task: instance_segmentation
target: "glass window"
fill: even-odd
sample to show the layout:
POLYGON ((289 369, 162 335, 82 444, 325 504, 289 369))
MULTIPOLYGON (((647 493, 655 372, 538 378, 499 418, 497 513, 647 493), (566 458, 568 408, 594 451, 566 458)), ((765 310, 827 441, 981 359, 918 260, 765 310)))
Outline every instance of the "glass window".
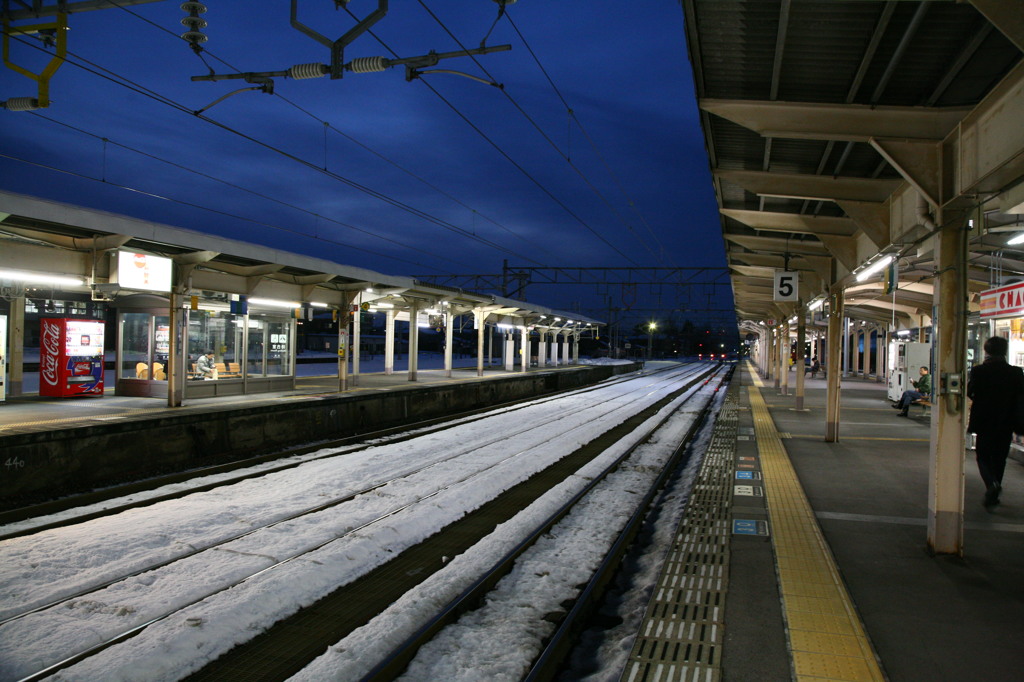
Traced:
POLYGON ((266 366, 266 374, 282 376, 292 374, 290 363, 290 337, 291 321, 278 321, 268 320, 267 325, 267 346, 268 350, 266 366))
POLYGON ((121 365, 119 369, 121 377, 127 379, 150 379, 151 350, 149 331, 149 322, 151 315, 147 313, 121 313, 120 320, 121 365))
POLYGON ((291 321, 287 320, 250 317, 247 353, 248 376, 286 376, 292 374, 290 358, 290 341, 291 321))
POLYGON ((120 314, 120 323, 121 363, 119 369, 119 377, 125 379, 132 379, 166 381, 170 339, 169 328, 169 317, 165 315, 155 315, 147 312, 127 313, 120 314))
MULTIPOLYGON (((203 379, 197 365, 200 358, 209 352, 213 352, 213 359, 217 379, 241 379, 240 352, 243 347, 244 327, 245 316, 226 312, 200 310, 189 312, 189 327, 187 353, 189 365, 187 369, 191 378, 203 379)), ((208 375, 204 378, 214 378, 208 375)))

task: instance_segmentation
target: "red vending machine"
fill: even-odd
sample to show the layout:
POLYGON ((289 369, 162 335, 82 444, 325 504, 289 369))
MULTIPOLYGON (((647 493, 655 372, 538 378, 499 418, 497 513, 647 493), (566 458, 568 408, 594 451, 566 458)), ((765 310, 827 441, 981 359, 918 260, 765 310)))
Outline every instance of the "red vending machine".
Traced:
POLYGON ((92 320, 42 318, 41 325, 39 395, 44 396, 65 397, 79 395, 103 395, 104 385, 104 365, 103 322, 92 320))

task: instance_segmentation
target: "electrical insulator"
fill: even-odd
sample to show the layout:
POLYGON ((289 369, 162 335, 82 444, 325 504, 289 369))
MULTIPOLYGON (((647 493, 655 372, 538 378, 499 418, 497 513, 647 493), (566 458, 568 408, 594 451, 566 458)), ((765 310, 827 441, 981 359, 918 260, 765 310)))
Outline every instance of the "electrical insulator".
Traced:
POLYGON ((208 40, 208 36, 201 31, 208 26, 208 22, 199 15, 205 13, 209 10, 203 3, 199 2, 190 1, 184 2, 179 6, 182 10, 188 12, 190 15, 181 19, 181 23, 189 29, 186 33, 181 34, 181 38, 190 43, 193 49, 197 51, 201 49, 199 46, 208 40))
POLYGON ((323 77, 329 73, 329 66, 318 63, 308 63, 306 64, 301 64, 290 67, 288 71, 288 76, 294 79, 310 79, 323 77))
POLYGON ((362 73, 381 72, 386 70, 390 65, 390 61, 382 56, 374 57, 362 57, 354 59, 345 66, 349 70, 355 73, 362 73))
POLYGON ((9 111, 23 111, 36 110, 40 108, 38 99, 31 97, 17 97, 15 98, 11 98, 0 104, 9 111))

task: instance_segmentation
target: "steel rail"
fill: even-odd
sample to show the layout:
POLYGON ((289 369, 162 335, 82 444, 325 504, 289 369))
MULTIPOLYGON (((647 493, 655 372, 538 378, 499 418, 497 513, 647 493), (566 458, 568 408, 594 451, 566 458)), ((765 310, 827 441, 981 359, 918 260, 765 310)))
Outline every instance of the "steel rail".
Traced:
MULTIPOLYGON (((136 635, 155 623, 159 622, 188 607, 221 592, 231 589, 257 576, 301 558, 306 555, 382 520, 386 519, 403 510, 414 506, 458 484, 463 483, 471 478, 485 474, 510 460, 532 452, 538 446, 534 446, 503 458, 484 469, 468 474, 460 479, 379 516, 354 528, 347 530, 344 534, 329 538, 304 551, 265 567, 239 580, 205 593, 186 604, 177 607, 161 615, 149 619, 142 623, 111 637, 100 643, 69 656, 43 669, 23 678, 18 682, 34 682, 97 654, 136 635)), ((124 575, 103 585, 70 597, 66 596, 48 605, 34 609, 32 613, 84 595, 110 585, 147 570, 154 570, 154 566, 140 571, 134 572, 130 575, 124 575)), ((692 372, 692 366, 686 366, 686 371, 680 372, 688 377, 698 373, 697 378, 681 390, 685 390, 699 381, 708 372, 701 373, 701 368, 697 367, 698 372, 692 372)), ((224 543, 218 543, 165 562, 160 565, 166 565, 204 551, 210 550, 224 543)), ((272 524, 245 532, 241 536, 246 536, 285 521, 280 520, 272 524)), ((630 404, 626 402, 603 413, 605 415, 628 408, 630 404)), ((565 432, 570 434, 573 430, 590 427, 590 423, 576 426, 565 432)), ((648 389, 652 385, 648 383, 629 393, 648 389)), ((479 445, 460 454, 461 456, 480 449, 479 445)), ((501 438, 491 442, 491 444, 507 440, 507 434, 501 438)), ((4 622, 29 615, 29 611, 4 622)), ((574 411, 578 413, 593 406, 588 406, 574 411)), ((433 463, 421 470, 437 464, 433 463)), ((537 428, 534 423, 530 428, 537 428)), ((564 418, 564 412, 560 418, 564 418)))
MULTIPOLYGON (((542 652, 536 659, 524 682, 544 682, 555 679, 564 661, 615 574, 630 546, 640 530, 653 502, 679 464, 686 449, 705 421, 714 401, 713 399, 706 404, 681 443, 644 496, 636 510, 622 530, 608 553, 559 625, 542 652)), ((734 366, 720 380, 715 392, 730 380, 734 370, 734 366)))
MULTIPOLYGON (((377 490, 398 481, 450 462, 534 429, 582 412, 596 406, 584 406, 575 410, 560 412, 551 418, 540 422, 531 422, 528 427, 513 433, 503 433, 501 437, 463 449, 438 460, 391 475, 388 479, 329 500, 313 507, 303 509, 273 521, 206 544, 196 545, 189 544, 190 550, 158 562, 153 563, 102 582, 92 584, 70 595, 66 594, 48 602, 0 619, 0 626, 98 591, 122 581, 169 565, 209 550, 215 549, 262 531, 341 505, 357 497, 377 490)), ((355 531, 377 522, 424 500, 474 475, 480 475, 523 453, 519 452, 508 456, 485 469, 474 472, 413 502, 396 508, 361 526, 352 529, 328 542, 345 537, 355 531)), ((333 454, 318 458, 314 458, 295 464, 232 479, 236 482, 292 468, 303 464, 338 455, 333 454)), ((223 482, 215 485, 201 486, 171 495, 169 499, 178 499, 187 495, 228 484, 223 482)), ((348 454, 381 444, 374 443, 342 453, 348 454)), ((444 430, 439 428, 420 433, 410 438, 444 430)), ((601 414, 605 416, 625 407, 620 406, 601 414)), ((456 426, 486 418, 482 416, 477 419, 461 421, 456 426)), ((300 556, 323 546, 319 545, 296 556, 300 556)), ((634 393, 647 389, 647 385, 630 392, 634 393)), ((405 439, 397 439, 389 442, 400 442, 405 439)))
MULTIPOLYGON (((445 429, 453 425, 484 419, 496 412, 520 409, 558 399, 570 394, 584 394, 635 378, 636 373, 629 373, 591 386, 563 390, 524 400, 512 401, 465 412, 454 416, 446 416, 312 444, 303 445, 236 461, 194 469, 70 497, 37 505, 0 512, 0 526, 21 521, 37 516, 67 511, 77 505, 92 504, 202 477, 215 475, 259 465, 265 462, 299 456, 327 448, 342 447, 355 443, 354 449, 341 453, 331 453, 200 485, 187 489, 125 503, 81 515, 7 533, 0 532, 0 542, 115 514, 132 509, 179 498, 194 492, 204 492, 259 476, 287 470, 309 462, 353 453, 370 446, 359 446, 367 440, 374 440, 372 446, 398 442, 445 429)), ((653 370, 650 375, 681 369, 669 367, 653 370)))
MULTIPOLYGON (((495 585, 503 577, 511 571, 517 559, 563 518, 572 511, 573 507, 632 455, 634 451, 671 418, 676 410, 674 410, 659 421, 621 455, 557 510, 535 528, 533 532, 506 554, 470 586, 448 604, 437 614, 387 655, 365 675, 361 678, 361 682, 383 682, 395 679, 402 674, 421 646, 432 639, 442 628, 454 622, 464 613, 472 610, 495 585)), ((680 389, 679 394, 686 391, 705 377, 701 375, 680 389)))

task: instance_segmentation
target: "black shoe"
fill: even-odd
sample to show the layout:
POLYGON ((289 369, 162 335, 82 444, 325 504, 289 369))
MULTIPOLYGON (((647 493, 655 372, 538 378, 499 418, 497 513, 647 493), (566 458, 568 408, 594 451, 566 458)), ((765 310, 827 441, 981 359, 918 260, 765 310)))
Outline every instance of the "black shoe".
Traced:
POLYGON ((1001 486, 998 484, 993 484, 993 486, 987 489, 984 497, 983 504, 987 509, 991 509, 999 504, 999 497, 1001 490, 1001 486))
POLYGON ((903 417, 908 417, 908 412, 906 411, 900 411, 902 412, 898 413, 898 416, 903 417))
POLYGON ((897 402, 896 404, 893 404, 890 406, 894 409, 902 409, 900 405, 897 402))

